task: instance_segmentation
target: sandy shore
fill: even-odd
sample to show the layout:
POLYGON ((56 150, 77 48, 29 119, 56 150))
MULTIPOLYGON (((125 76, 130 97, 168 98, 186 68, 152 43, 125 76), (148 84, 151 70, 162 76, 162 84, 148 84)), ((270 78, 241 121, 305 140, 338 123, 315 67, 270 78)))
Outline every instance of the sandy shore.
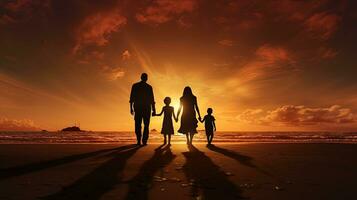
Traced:
POLYGON ((357 145, 347 144, 218 144, 209 148, 204 144, 198 144, 193 147, 189 147, 184 144, 174 144, 170 147, 153 144, 141 148, 131 145, 123 144, 113 145, 87 144, 11 145, 0 145, 0 199, 171 199, 323 199, 357 199, 357 156, 357 145))

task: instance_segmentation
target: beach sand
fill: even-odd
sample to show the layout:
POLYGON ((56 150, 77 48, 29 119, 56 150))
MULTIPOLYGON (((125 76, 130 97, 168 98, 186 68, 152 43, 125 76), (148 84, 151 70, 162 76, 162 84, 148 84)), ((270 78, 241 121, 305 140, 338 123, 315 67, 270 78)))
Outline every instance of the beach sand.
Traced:
POLYGON ((357 199, 357 145, 351 144, 295 144, 263 143, 237 143, 233 144, 222 143, 209 147, 204 144, 195 144, 193 148, 183 144, 174 144, 170 147, 166 146, 159 148, 161 144, 152 144, 139 148, 134 145, 122 144, 78 144, 0 145, 0 199, 141 199, 237 199, 357 199))

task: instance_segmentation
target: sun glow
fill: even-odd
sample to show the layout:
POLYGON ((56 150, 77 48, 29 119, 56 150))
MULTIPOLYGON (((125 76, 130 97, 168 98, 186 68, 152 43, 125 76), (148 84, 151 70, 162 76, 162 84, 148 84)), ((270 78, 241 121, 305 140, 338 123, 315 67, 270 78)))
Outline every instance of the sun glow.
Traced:
POLYGON ((171 106, 173 106, 175 111, 175 114, 176 116, 180 105, 179 99, 175 99, 173 100, 172 101, 171 106))

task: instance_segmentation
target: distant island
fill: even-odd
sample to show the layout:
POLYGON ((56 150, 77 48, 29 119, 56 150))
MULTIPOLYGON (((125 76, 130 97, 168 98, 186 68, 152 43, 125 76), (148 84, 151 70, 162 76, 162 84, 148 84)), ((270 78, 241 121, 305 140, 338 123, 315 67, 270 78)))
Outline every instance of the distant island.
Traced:
POLYGON ((67 127, 61 130, 62 131, 74 131, 72 132, 80 131, 84 131, 82 130, 77 126, 73 126, 71 127, 67 127))

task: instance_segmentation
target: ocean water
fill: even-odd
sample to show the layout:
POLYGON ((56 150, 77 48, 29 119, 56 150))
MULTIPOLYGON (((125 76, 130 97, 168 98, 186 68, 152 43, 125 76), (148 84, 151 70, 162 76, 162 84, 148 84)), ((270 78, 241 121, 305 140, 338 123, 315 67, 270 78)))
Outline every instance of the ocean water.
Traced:
MULTIPOLYGON (((76 143, 80 144, 97 143, 135 143, 136 139, 134 132, 94 132, 90 131, 88 132, 0 132, 0 144, 71 144, 76 143)), ((250 142, 271 142, 294 143, 357 143, 357 132, 215 132, 214 143, 227 143, 250 142)), ((149 141, 154 143, 163 141, 163 136, 158 132, 155 131, 150 133, 149 141)), ((175 135, 171 137, 173 143, 184 143, 186 140, 185 135, 175 135)), ((205 133, 200 131, 194 138, 194 142, 206 142, 206 138, 205 133)))

